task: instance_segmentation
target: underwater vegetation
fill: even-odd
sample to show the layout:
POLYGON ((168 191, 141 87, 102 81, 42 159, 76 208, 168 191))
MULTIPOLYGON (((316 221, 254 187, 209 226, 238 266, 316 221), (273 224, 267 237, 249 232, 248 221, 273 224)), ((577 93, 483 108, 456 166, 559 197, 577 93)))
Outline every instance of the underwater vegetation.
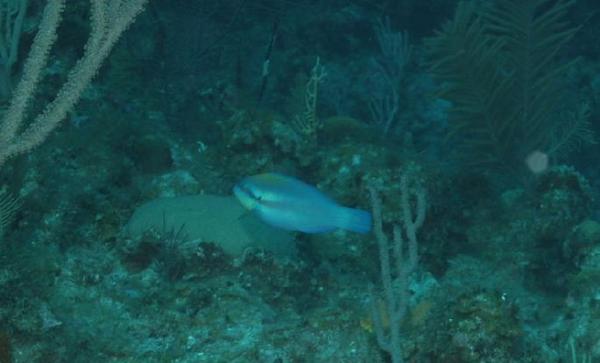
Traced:
POLYGON ((453 19, 447 22, 426 44, 432 74, 443 84, 438 96, 452 102, 448 113, 449 130, 448 137, 453 139, 460 157, 469 165, 503 170, 515 168, 532 153, 539 150, 551 156, 564 155, 570 151, 576 151, 582 144, 595 142, 589 121, 590 110, 587 98, 571 94, 566 83, 568 74, 577 63, 577 58, 565 56, 561 52, 581 28, 565 20, 570 7, 574 5, 574 1, 549 1, 545 0, 527 1, 509 0, 478 8, 473 2, 459 2, 453 19))
POLYGON ((595 0, 352 0, 220 1, 198 0, 0 0, 0 363, 69 362, 317 363, 321 362, 574 363, 600 361, 600 207, 600 147, 596 142, 600 117, 600 6, 595 0))

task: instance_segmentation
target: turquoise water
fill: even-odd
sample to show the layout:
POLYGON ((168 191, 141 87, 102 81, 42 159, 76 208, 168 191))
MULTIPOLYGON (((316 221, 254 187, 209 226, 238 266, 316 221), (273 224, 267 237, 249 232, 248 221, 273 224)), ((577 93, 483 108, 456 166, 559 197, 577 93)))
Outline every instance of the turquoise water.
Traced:
POLYGON ((0 0, 0 345, 0 362, 258 362, 263 363, 376 362, 600 362, 600 234, 598 148, 600 85, 599 7, 596 1, 536 0, 457 1, 451 0, 333 0, 329 1, 77 0, 0 0), (244 177, 277 172, 307 183, 339 205, 372 213, 372 229, 367 235, 341 229, 308 235, 297 230, 332 229, 323 205, 296 193, 292 209, 286 193, 252 192, 241 204, 231 191, 244 177), (300 214, 311 222, 307 228, 289 224, 300 214), (268 218, 252 212, 256 202, 268 210, 268 218))

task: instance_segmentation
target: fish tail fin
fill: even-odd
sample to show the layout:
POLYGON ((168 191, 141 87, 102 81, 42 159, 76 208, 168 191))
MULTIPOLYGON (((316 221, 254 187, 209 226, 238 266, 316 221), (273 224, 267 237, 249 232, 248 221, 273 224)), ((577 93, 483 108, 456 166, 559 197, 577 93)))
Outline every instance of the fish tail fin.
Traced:
POLYGON ((372 225, 372 220, 371 213, 365 210, 342 207, 340 211, 340 215, 338 228, 354 232, 361 233, 365 234, 370 232, 372 225))

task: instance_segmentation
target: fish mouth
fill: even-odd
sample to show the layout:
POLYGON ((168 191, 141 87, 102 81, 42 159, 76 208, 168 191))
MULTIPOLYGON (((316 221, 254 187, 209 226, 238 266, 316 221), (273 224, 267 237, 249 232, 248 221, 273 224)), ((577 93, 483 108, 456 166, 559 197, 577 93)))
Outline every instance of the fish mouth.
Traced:
POLYGON ((249 210, 255 209, 256 205, 256 200, 252 196, 249 190, 239 183, 238 185, 234 186, 233 191, 234 196, 235 196, 243 207, 249 210))
POLYGON ((238 200, 248 195, 248 193, 243 191, 243 190, 240 185, 235 185, 233 189, 233 193, 234 195, 238 200))

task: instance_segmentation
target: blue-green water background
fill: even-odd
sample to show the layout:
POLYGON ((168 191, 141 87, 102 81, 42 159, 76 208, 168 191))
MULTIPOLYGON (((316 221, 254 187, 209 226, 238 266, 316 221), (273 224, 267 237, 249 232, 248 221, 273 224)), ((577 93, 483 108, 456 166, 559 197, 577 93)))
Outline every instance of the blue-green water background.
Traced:
MULTIPOLYGON (((154 211, 157 229, 133 235, 127 229, 137 207, 158 198, 195 195, 230 196, 233 186, 245 176, 278 171, 310 183, 344 205, 370 210, 369 186, 377 190, 382 199, 383 229, 391 237, 393 225, 403 226, 401 176, 406 176, 427 193, 426 220, 418 232, 419 264, 408 280, 408 311, 401 321, 402 355, 406 362, 567 362, 600 361, 600 215, 598 207, 600 147, 595 141, 600 132, 600 7, 597 1, 580 0, 565 8, 546 33, 528 35, 531 48, 470 56, 469 44, 452 43, 439 32, 455 16, 456 0, 207 1, 193 0, 151 1, 120 39, 75 108, 41 146, 8 161, 0 170, 0 183, 19 203, 0 241, 0 362, 390 362, 377 341, 369 306, 386 307, 377 290, 381 284, 378 246, 375 236, 339 232, 314 235, 290 234, 294 251, 280 252, 278 232, 262 231, 242 253, 226 250, 220 237, 193 239, 184 228, 233 230, 237 219, 213 218, 229 206, 211 204, 193 216, 184 213, 198 205, 178 207, 177 212, 154 211), (454 113, 463 100, 486 99, 498 88, 484 77, 489 61, 500 79, 518 79, 491 112, 454 113), (324 70, 314 108, 307 107, 307 85, 317 60, 324 70), (532 101, 529 112, 543 115, 533 124, 520 106, 524 89, 552 102, 532 101), (548 156, 549 165, 537 174, 528 167, 527 158, 536 151, 548 156), (542 47, 561 30, 573 32, 554 53, 542 47), (536 45, 547 62, 540 73, 527 73, 535 68, 536 45), (161 213, 180 213, 171 226, 160 225, 161 213), (461 85, 460 93, 445 93, 451 84, 461 85), (553 76, 535 87, 529 85, 546 74, 553 76), (517 131, 503 135, 504 126, 517 131), (401 43, 405 48, 384 48, 401 43)), ((30 113, 42 111, 80 56, 89 33, 89 3, 68 0, 54 46, 30 113)), ((17 64, 10 75, 17 83, 45 1, 31 1, 17 64)), ((556 1, 522 0, 542 4, 532 15, 544 14, 556 1)), ((477 1, 481 12, 505 1, 477 1)), ((0 111, 10 102, 9 93, 0 100, 0 111)), ((507 13, 503 16, 516 22, 519 14, 507 13)), ((502 32, 491 29, 485 42, 502 32)))

